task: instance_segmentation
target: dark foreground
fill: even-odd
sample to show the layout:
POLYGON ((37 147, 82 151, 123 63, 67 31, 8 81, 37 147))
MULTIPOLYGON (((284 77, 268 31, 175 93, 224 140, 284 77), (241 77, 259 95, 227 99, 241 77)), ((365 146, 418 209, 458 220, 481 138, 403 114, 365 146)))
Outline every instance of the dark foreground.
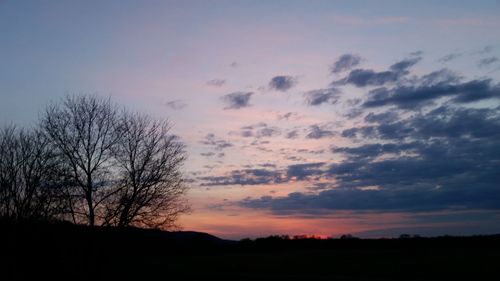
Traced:
POLYGON ((340 239, 323 240, 309 239, 289 240, 278 238, 270 238, 238 242, 223 240, 207 234, 191 232, 167 232, 129 228, 125 229, 77 226, 63 223, 15 223, 0 221, 0 280, 38 280, 42 279, 87 280, 185 280, 189 279, 200 280, 462 280, 500 280, 500 235, 488 236, 391 239, 380 240, 340 239))

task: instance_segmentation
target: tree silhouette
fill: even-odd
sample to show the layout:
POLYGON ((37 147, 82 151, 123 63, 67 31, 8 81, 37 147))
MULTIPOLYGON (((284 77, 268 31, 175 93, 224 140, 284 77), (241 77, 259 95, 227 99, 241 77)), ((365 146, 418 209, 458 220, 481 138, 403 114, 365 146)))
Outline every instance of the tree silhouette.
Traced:
POLYGON ((124 111, 119 121, 118 131, 120 136, 118 143, 113 148, 114 157, 120 170, 118 191, 114 194, 114 200, 108 207, 106 222, 113 225, 124 226, 132 225, 154 227, 171 227, 179 214, 188 211, 188 205, 181 199, 186 190, 186 186, 182 177, 181 168, 186 158, 183 144, 179 142, 174 135, 169 134, 170 128, 169 122, 165 120, 154 120, 148 116, 124 111))
POLYGON ((105 99, 94 96, 67 96, 61 104, 55 104, 48 106, 41 121, 41 126, 53 143, 63 161, 69 164, 71 169, 70 176, 75 187, 80 191, 74 194, 76 198, 71 198, 73 210, 73 218, 83 215, 91 226, 95 225, 97 209, 109 194, 107 194, 106 185, 110 183, 110 161, 112 156, 111 149, 119 141, 115 130, 117 114, 117 108, 109 99, 105 99), (84 204, 80 204, 78 197, 83 198, 84 204))
POLYGON ((29 131, 21 129, 18 129, 14 126, 7 126, 0 131, 0 216, 16 219, 53 219, 61 209, 61 202, 58 195, 60 191, 57 182, 61 180, 59 172, 61 168, 57 158, 50 146, 50 141, 38 130, 29 131))

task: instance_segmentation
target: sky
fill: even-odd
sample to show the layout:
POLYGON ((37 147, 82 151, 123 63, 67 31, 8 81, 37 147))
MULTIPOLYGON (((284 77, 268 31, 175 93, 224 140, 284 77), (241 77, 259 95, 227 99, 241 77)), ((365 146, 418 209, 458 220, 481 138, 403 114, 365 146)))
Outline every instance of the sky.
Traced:
POLYGON ((93 94, 108 96, 127 108, 170 120, 175 134, 186 144, 188 156, 184 169, 190 188, 187 196, 193 211, 179 219, 183 229, 208 232, 224 238, 235 239, 281 234, 335 237, 348 233, 363 237, 390 237, 405 233, 425 235, 464 235, 500 233, 500 17, 500 1, 65 1, 0 1, 0 125, 13 123, 33 127, 45 105, 68 94, 93 94))

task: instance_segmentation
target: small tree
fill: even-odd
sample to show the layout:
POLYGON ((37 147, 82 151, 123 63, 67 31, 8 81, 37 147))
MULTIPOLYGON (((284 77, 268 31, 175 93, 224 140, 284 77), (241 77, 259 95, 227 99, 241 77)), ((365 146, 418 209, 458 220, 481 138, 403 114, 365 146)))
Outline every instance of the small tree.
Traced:
POLYGON ((113 149, 114 156, 119 170, 119 185, 111 203, 107 206, 108 210, 106 222, 113 225, 124 226, 132 225, 146 227, 172 227, 179 214, 185 212, 189 209, 182 196, 186 191, 186 186, 183 179, 181 168, 186 158, 183 144, 179 142, 175 136, 170 133, 170 126, 168 121, 153 120, 152 117, 123 111, 117 128, 120 136, 118 143, 113 149))

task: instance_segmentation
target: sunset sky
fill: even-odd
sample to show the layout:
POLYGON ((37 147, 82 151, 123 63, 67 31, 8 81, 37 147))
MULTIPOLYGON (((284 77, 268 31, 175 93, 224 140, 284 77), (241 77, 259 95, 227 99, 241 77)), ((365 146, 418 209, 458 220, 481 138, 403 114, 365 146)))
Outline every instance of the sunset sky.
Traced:
POLYGON ((191 188, 188 195, 193 211, 179 220, 183 229, 207 232, 225 238, 237 239, 275 234, 337 236, 348 233, 364 237, 396 236, 402 233, 426 235, 460 235, 500 233, 500 1, 130 1, 0 1, 0 126, 13 123, 28 127, 36 124, 40 111, 50 102, 69 94, 97 94, 110 97, 120 105, 161 118, 168 118, 173 124, 172 132, 185 142, 189 156, 184 169, 191 188))

